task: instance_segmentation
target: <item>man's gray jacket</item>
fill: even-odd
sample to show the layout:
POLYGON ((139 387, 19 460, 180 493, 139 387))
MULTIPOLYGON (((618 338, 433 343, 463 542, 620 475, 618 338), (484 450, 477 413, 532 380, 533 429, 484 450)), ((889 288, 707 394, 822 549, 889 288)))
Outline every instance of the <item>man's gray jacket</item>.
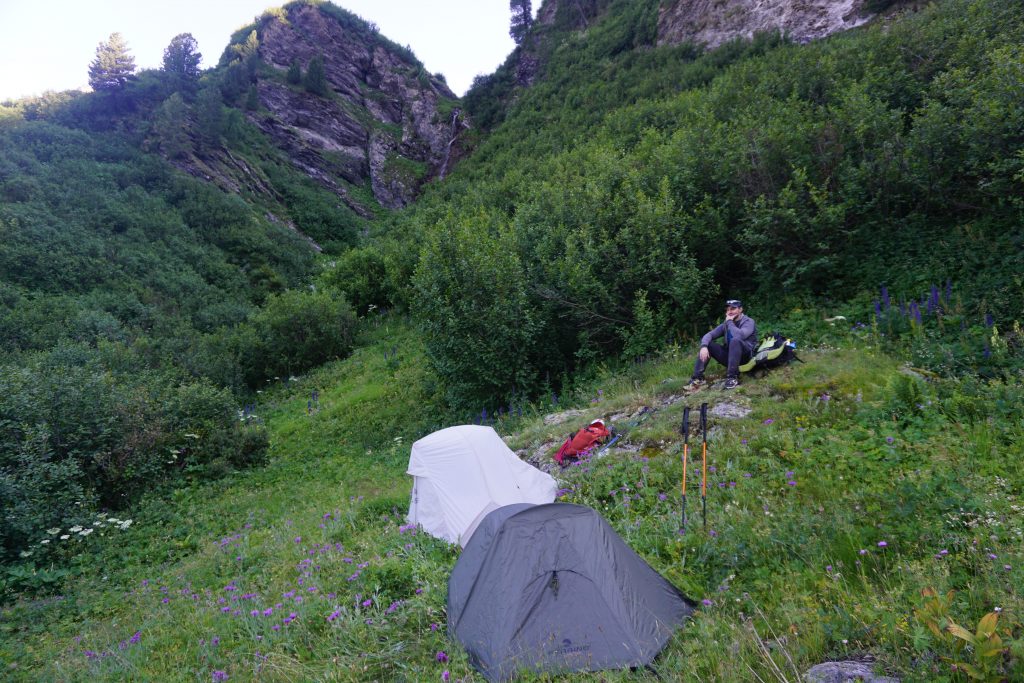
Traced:
POLYGON ((701 339, 701 347, 707 346, 715 339, 726 336, 726 347, 733 338, 738 338, 748 353, 753 354, 758 342, 756 324, 754 320, 748 316, 742 314, 736 321, 728 320, 707 333, 701 339))

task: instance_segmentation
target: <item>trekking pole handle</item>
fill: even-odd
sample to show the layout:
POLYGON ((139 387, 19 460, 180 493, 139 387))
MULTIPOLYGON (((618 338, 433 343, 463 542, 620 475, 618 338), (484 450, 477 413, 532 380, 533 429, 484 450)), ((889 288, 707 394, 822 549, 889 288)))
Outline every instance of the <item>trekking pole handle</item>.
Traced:
POLYGON ((707 415, 708 403, 702 403, 700 409, 700 415, 699 419, 701 432, 702 432, 704 441, 708 440, 707 439, 707 415))
POLYGON ((689 406, 685 406, 683 411, 683 415, 680 430, 684 438, 684 440, 688 438, 689 434, 689 423, 690 421, 689 416, 690 410, 689 406))

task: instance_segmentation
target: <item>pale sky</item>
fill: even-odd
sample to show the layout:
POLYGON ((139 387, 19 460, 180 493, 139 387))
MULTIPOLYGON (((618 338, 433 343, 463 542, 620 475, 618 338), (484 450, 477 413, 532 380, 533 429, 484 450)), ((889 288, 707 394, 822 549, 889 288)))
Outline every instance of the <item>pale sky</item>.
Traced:
MULTIPOLYGON (((205 68, 215 65, 234 31, 247 24, 266 9, 287 4, 284 0, 0 0, 0 101, 41 93, 47 90, 87 89, 88 69, 98 44, 117 31, 125 38, 139 68, 160 68, 163 51, 175 35, 190 32, 197 41, 205 68)), ((509 0, 337 0, 333 2, 377 25, 384 36, 401 45, 408 45, 431 72, 443 74, 455 94, 462 95, 477 74, 491 74, 515 47, 508 33, 510 16, 509 0)))

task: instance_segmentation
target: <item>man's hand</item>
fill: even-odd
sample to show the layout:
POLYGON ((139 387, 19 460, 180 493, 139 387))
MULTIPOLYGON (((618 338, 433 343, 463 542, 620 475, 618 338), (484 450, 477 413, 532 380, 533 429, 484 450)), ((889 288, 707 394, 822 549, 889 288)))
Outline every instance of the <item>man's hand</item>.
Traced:
POLYGON ((734 321, 739 315, 739 311, 737 310, 727 311, 727 312, 725 317, 726 321, 732 320, 734 321))
POLYGON ((699 356, 700 360, 704 363, 708 362, 710 356, 709 351, 707 347, 701 347, 699 351, 699 356))

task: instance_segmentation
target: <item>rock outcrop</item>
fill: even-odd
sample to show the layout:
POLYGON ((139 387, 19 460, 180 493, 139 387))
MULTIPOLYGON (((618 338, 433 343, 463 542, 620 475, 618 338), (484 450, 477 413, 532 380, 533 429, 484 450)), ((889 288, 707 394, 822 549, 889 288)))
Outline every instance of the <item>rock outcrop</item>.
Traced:
POLYGON ((758 32, 781 32, 794 42, 804 42, 817 39, 864 24, 872 18, 872 14, 864 8, 868 0, 677 0, 660 6, 657 37, 658 45, 692 42, 712 49, 735 38, 750 38, 758 32))
POLYGON ((369 186, 375 199, 384 207, 395 208, 410 204, 425 181, 444 174, 452 162, 453 143, 466 125, 455 105, 456 97, 441 80, 429 74, 412 55, 380 37, 374 28, 352 15, 338 15, 311 4, 291 3, 280 15, 266 14, 257 25, 259 60, 271 68, 260 72, 256 81, 259 109, 248 114, 251 121, 290 157, 293 164, 335 194, 358 214, 369 216, 369 207, 363 206, 348 188, 369 186), (285 76, 292 62, 298 62, 304 74, 315 57, 322 57, 328 90, 327 96, 318 95, 301 86, 288 83, 285 76))

